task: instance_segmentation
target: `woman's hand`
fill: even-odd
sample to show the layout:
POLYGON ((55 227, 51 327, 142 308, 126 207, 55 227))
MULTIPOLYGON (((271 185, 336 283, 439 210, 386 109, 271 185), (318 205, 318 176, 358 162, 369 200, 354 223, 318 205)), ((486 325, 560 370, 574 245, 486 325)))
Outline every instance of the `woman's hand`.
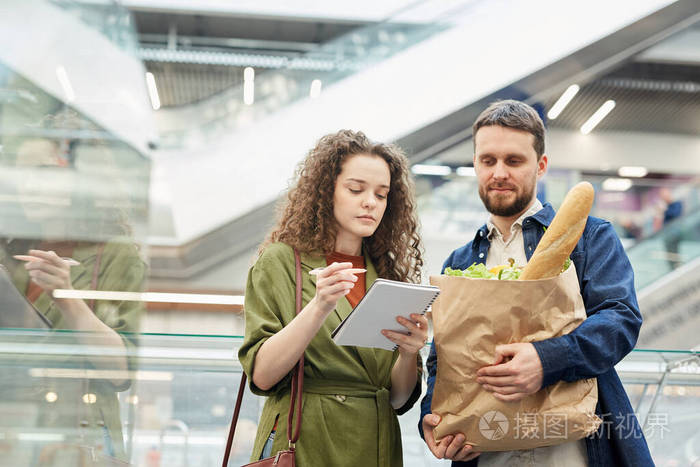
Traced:
POLYGON ((324 318, 326 316, 336 308, 337 302, 340 298, 348 294, 359 278, 354 274, 357 270, 352 268, 352 262, 345 262, 343 263, 333 263, 321 271, 317 275, 316 290, 316 294, 314 298, 323 314, 324 318))
POLYGON ((397 345, 399 350, 400 354, 413 355, 417 354, 423 346, 427 343, 428 337, 428 325, 427 318, 421 314, 414 313, 410 315, 410 320, 400 316, 397 317, 397 322, 404 326, 408 330, 408 334, 389 330, 382 330, 382 334, 397 345))
POLYGON ((53 291, 57 289, 72 289, 72 284, 70 274, 70 269, 71 263, 67 260, 60 257, 53 251, 30 250, 29 255, 32 259, 26 261, 25 268, 28 272, 31 279, 34 282, 53 299, 53 291))

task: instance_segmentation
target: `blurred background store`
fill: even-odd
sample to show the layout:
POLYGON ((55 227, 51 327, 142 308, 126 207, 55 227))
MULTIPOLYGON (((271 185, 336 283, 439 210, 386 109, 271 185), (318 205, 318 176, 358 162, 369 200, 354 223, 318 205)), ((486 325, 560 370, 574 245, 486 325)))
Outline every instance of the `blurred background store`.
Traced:
MULTIPOLYGON (((75 287, 55 292, 98 307, 100 320, 123 336, 122 363, 105 360, 114 349, 82 338, 81 330, 37 331, 4 324, 0 337, 0 465, 73 465, 96 452, 140 465, 219 465, 240 374, 236 354, 243 328, 242 307, 246 275, 296 164, 320 136, 344 127, 363 131, 372 139, 397 142, 408 153, 416 182, 427 262, 424 276, 437 273, 446 254, 466 242, 488 217, 477 195, 472 159, 471 123, 489 102, 507 97, 533 104, 545 121, 550 170, 538 187, 538 197, 557 206, 571 185, 586 179, 597 189, 593 215, 611 220, 623 241, 633 266, 644 324, 636 350, 618 366, 659 466, 700 463, 700 356, 700 274, 700 4, 695 0, 590 1, 586 2, 483 0, 312 2, 193 0, 0 0, 0 260, 20 294, 28 293, 15 256, 36 248, 56 251, 61 256, 86 255, 71 272, 75 287), (79 395, 67 402, 65 392, 79 395)), ((418 436, 416 409, 401 418, 406 466, 447 465, 433 459, 418 436)), ((254 434, 260 401, 248 395, 232 464, 246 460, 254 434)))

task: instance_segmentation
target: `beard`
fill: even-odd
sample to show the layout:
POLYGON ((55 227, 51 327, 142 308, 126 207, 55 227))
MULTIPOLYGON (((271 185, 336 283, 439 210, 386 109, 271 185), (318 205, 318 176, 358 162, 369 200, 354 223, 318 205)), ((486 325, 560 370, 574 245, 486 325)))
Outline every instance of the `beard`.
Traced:
POLYGON ((534 196, 534 189, 536 178, 533 181, 520 189, 516 185, 505 184, 501 185, 496 183, 490 185, 490 188, 508 188, 514 190, 515 198, 509 202, 510 194, 502 195, 503 194, 488 191, 488 187, 479 187, 479 195, 488 212, 494 215, 502 217, 511 217, 521 213, 528 207, 534 196))

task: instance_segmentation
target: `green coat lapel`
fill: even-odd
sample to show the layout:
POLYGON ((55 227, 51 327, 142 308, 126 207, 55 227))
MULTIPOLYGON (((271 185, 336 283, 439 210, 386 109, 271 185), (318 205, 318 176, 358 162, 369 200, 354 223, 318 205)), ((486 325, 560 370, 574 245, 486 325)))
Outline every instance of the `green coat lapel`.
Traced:
MULTIPOLYGON (((358 353, 365 367, 366 367, 371 380, 377 386, 382 386, 382 382, 380 377, 376 351, 379 349, 377 349, 362 347, 357 347, 358 353)), ((373 264, 366 251, 364 253, 367 272, 365 274, 365 290, 367 291, 377 278, 377 273, 373 264)), ((342 301, 350 308, 349 302, 343 297, 342 301)))
MULTIPOLYGON (((382 381, 379 380, 379 370, 377 358, 377 349, 358 347, 354 347, 364 366, 372 383, 378 386, 382 386, 382 381)), ((314 256, 301 253, 302 271, 307 273, 313 269, 327 266, 325 257, 321 256, 314 256)), ((338 324, 348 316, 352 312, 352 308, 346 297, 340 298, 334 311, 338 324)), ((365 275, 365 288, 367 291, 377 278, 377 272, 371 260, 365 251, 365 263, 367 271, 365 275)), ((310 275, 310 280, 315 288, 316 282, 316 276, 310 275)))

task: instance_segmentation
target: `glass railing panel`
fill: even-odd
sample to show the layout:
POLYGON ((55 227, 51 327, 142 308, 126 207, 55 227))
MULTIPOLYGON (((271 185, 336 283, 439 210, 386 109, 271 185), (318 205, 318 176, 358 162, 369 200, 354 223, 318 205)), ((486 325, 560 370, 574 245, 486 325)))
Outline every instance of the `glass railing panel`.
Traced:
POLYGON ((417 192, 422 193, 418 197, 418 210, 421 221, 423 234, 431 236, 439 235, 454 236, 456 242, 454 248, 468 242, 478 229, 487 220, 488 216, 479 197, 476 178, 467 176, 455 176, 450 179, 430 176, 416 176, 416 182, 417 192))
POLYGON ((0 328, 45 328, 41 330, 0 331, 0 423, 3 465, 80 465, 95 454, 126 460, 130 425, 122 422, 122 413, 134 412, 127 403, 134 392, 132 377, 138 357, 138 333, 145 314, 145 304, 137 298, 146 289, 147 269, 144 251, 149 212, 150 160, 80 112, 0 62, 0 311, 0 328), (13 449, 3 450, 9 442, 13 449))
POLYGON ((117 237, 132 237, 138 241, 145 239, 148 216, 148 194, 150 179, 150 162, 146 157, 111 134, 73 108, 36 86, 28 79, 19 75, 0 62, 0 163, 2 167, 0 178, 0 235, 14 239, 31 238, 60 240, 65 237, 71 240, 102 241, 117 237))
POLYGON ((635 271, 635 284, 638 290, 642 289, 676 269, 700 257, 700 209, 681 217, 664 226, 660 231, 629 248, 627 252, 635 271))
MULTIPOLYGON (((236 353, 243 339, 239 336, 140 334, 123 336, 139 345, 115 349, 94 338, 100 336, 72 331, 56 332, 21 330, 2 330, 0 334, 0 373, 13 377, 1 379, 0 436, 4 447, 3 459, 12 459, 14 465, 35 465, 37 459, 51 457, 57 465, 76 465, 82 454, 95 452, 96 457, 111 452, 135 465, 148 465, 157 461, 162 465, 194 465, 203 467, 220 465, 241 372, 236 353), (128 361, 128 368, 120 371, 96 371, 101 359, 121 359, 128 361)), ((645 432, 655 460, 686 465, 692 461, 690 454, 700 449, 695 429, 700 398, 700 359, 697 352, 635 350, 616 366, 641 423, 646 423, 645 432)), ((240 465, 248 460, 264 398, 253 396, 246 390, 230 465, 240 465)), ((429 452, 416 432, 420 410, 417 403, 412 410, 400 417, 404 450, 404 466, 442 465, 429 452)))
POLYGON ((700 450, 700 439, 697 435, 699 416, 698 406, 700 402, 700 352, 694 351, 637 350, 633 352, 616 367, 624 383, 654 458, 657 465, 690 465, 698 459, 697 454, 700 450))

